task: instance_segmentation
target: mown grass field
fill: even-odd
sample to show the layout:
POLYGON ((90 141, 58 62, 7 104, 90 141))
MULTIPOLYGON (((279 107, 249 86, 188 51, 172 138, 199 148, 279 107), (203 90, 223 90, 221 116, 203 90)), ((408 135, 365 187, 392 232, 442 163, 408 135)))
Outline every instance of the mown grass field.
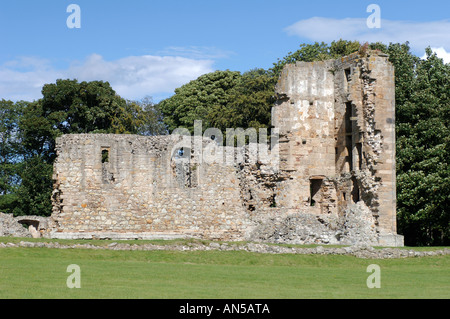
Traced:
MULTIPOLYGON (((289 299, 324 298, 450 298, 450 256, 376 260, 360 259, 351 256, 271 254, 262 254, 239 251, 200 251, 196 252, 170 251, 130 251, 30 248, 0 248, 0 299, 17 298, 71 298, 123 299, 130 298, 197 299, 289 299), (381 288, 368 289, 366 282, 370 274, 366 271, 369 264, 378 264, 381 270, 381 288), (79 265, 81 272, 81 288, 68 289, 66 282, 70 274, 66 268, 72 264, 79 265)), ((15 241, 1 239, 2 242, 15 241)))

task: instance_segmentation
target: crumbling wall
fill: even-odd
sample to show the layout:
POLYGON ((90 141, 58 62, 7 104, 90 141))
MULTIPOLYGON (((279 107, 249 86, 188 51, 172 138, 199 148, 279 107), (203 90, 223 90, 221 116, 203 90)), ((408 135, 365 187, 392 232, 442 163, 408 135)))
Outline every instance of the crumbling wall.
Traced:
POLYGON ((218 145, 211 139, 177 135, 150 137, 130 135, 94 134, 66 135, 57 139, 57 158, 54 169, 53 213, 49 236, 64 238, 152 238, 197 237, 210 239, 305 243, 402 245, 402 237, 396 234, 395 186, 394 71, 386 56, 375 51, 362 54, 356 53, 341 59, 309 63, 301 62, 285 66, 276 89, 278 99, 272 110, 272 126, 278 130, 278 141, 270 146, 259 143, 237 148, 218 145))
POLYGON ((334 75, 330 71, 333 66, 333 61, 322 61, 313 63, 299 62, 285 66, 279 80, 276 90, 278 101, 272 109, 272 126, 279 128, 280 140, 280 170, 289 174, 289 178, 279 186, 281 193, 277 202, 280 207, 292 209, 309 210, 318 213, 322 211, 335 214, 337 209, 335 194, 329 194, 318 201, 313 199, 311 188, 318 184, 319 189, 326 184, 322 182, 326 176, 333 176, 335 171, 335 147, 334 124, 335 115, 334 104, 334 75))
POLYGON ((19 216, 15 217, 11 214, 0 213, 0 237, 30 237, 39 238, 44 234, 48 227, 48 218, 40 216, 19 216))
POLYGON ((345 209, 349 204, 361 202, 372 213, 379 238, 380 243, 402 241, 396 234, 396 205, 395 172, 395 91, 394 68, 388 60, 388 56, 378 51, 369 51, 363 54, 356 53, 336 61, 334 69, 336 78, 335 84, 336 96, 336 132, 338 155, 336 163, 337 177, 336 181, 341 210, 345 209))
POLYGON ((271 226, 261 224, 255 234, 256 238, 283 240, 287 238, 304 243, 324 241, 338 243, 357 241, 390 245, 402 245, 402 237, 396 234, 395 153, 395 95, 394 70, 386 55, 376 51, 369 51, 363 54, 356 53, 340 59, 310 63, 300 62, 285 66, 278 82, 276 92, 278 100, 272 110, 272 124, 280 129, 280 169, 286 177, 276 186, 282 193, 277 207, 289 211, 274 218, 271 226))
POLYGON ((65 238, 119 237, 164 238, 192 236, 227 239, 241 238, 248 221, 240 199, 240 189, 234 166, 229 166, 219 163, 197 164, 195 158, 191 158, 191 149, 185 146, 177 146, 178 141, 171 136, 151 137, 124 135, 81 134, 63 136, 57 140, 57 150, 58 156, 54 171, 55 188, 53 197, 54 209, 52 216, 54 228, 51 236, 65 238), (106 159, 103 150, 108 150, 108 158, 106 159))

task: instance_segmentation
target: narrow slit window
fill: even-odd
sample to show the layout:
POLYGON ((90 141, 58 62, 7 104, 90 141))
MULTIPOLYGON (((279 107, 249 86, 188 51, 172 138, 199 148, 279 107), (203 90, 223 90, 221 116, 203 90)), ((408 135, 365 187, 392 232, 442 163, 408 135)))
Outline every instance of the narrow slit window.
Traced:
POLYGON ((109 163, 109 149, 102 149, 101 155, 102 157, 102 163, 109 163))
POLYGON ((360 192, 358 183, 355 177, 352 177, 352 193, 351 191, 352 200, 355 204, 356 203, 360 201, 360 192))
POLYGON ((346 159, 348 172, 351 172, 353 169, 353 125, 352 120, 353 106, 351 102, 346 102, 345 105, 345 114, 344 118, 345 132, 345 146, 347 150, 347 154, 346 159))
POLYGON ((310 179, 310 206, 315 206, 317 201, 321 198, 320 190, 321 190, 323 180, 321 179, 310 179))
POLYGON ((351 79, 351 72, 350 68, 348 68, 344 70, 345 74, 345 77, 348 83, 351 79))
POLYGON ((355 146, 357 151, 358 159, 357 157, 358 163, 358 169, 361 170, 362 168, 363 160, 362 147, 362 143, 356 143, 355 146))
POLYGON ((352 125, 352 117, 353 109, 352 102, 346 102, 345 105, 345 127, 345 131, 347 134, 351 134, 353 130, 352 125))
POLYGON ((348 164, 348 172, 351 172, 353 169, 353 153, 352 140, 352 136, 346 136, 346 143, 347 153, 346 160, 348 164))
POLYGON ((110 184, 114 182, 115 180, 110 161, 110 148, 108 147, 102 147, 101 150, 101 154, 102 172, 102 176, 103 184, 110 184))

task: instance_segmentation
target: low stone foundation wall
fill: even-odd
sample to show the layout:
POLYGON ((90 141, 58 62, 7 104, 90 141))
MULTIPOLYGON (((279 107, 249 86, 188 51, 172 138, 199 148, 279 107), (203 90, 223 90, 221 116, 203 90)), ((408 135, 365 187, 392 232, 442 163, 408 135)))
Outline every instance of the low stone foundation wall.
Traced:
POLYGON ((182 244, 169 244, 165 245, 117 243, 113 242, 107 245, 80 244, 68 245, 55 242, 32 242, 22 241, 19 243, 0 243, 0 248, 23 247, 33 248, 78 249, 108 250, 123 251, 215 251, 243 251, 255 253, 280 254, 324 255, 348 255, 366 259, 388 259, 399 258, 430 257, 435 256, 450 255, 450 249, 446 248, 429 251, 417 251, 409 249, 395 248, 385 248, 379 249, 364 245, 358 245, 343 247, 337 247, 319 246, 310 248, 300 247, 289 247, 258 243, 235 244, 233 243, 216 243, 189 242, 182 244))
POLYGON ((45 237, 56 239, 74 239, 97 240, 95 239, 104 240, 165 240, 182 239, 193 238, 192 236, 180 234, 168 233, 136 233, 104 232, 53 232, 45 237))

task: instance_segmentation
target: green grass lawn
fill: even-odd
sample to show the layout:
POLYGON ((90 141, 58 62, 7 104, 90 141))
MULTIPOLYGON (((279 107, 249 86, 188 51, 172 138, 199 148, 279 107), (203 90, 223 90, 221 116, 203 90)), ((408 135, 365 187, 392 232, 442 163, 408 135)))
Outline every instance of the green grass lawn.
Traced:
POLYGON ((194 252, 170 251, 128 251, 32 248, 1 248, 0 253, 0 298, 163 298, 176 299, 180 298, 257 299, 342 298, 450 298, 450 256, 426 257, 401 259, 369 260, 346 256, 297 255, 285 254, 277 255, 252 253, 241 251, 198 251, 194 252), (366 279, 370 274, 366 270, 369 264, 378 264, 381 268, 381 289, 369 289, 366 284, 366 279), (66 282, 69 275, 66 268, 71 264, 77 264, 81 270, 81 288, 68 289, 66 282))

